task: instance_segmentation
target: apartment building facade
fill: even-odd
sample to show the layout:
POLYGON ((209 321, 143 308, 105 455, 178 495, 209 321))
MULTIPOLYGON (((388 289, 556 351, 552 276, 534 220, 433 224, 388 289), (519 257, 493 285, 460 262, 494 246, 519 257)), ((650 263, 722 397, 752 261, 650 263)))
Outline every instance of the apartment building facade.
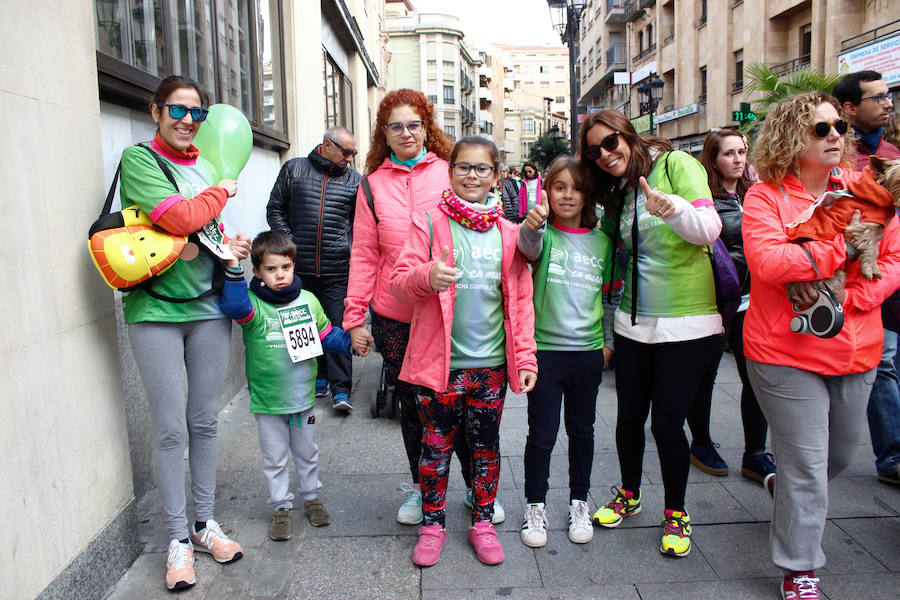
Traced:
POLYGON ((752 63, 764 63, 780 74, 805 66, 824 73, 900 64, 900 0, 720 0, 589 0, 582 22, 579 63, 582 88, 579 109, 585 114, 605 107, 619 110, 631 118, 640 132, 649 132, 652 124, 656 133, 673 140, 678 148, 698 153, 708 129, 735 126, 731 113, 757 98, 746 91, 745 67, 752 63), (652 122, 638 87, 655 76, 663 80, 662 96, 652 122), (864 57, 870 53, 856 50, 876 46, 884 60, 878 62, 864 57))
POLYGON ((464 34, 457 17, 443 14, 416 12, 409 1, 388 1, 385 28, 389 57, 386 79, 388 89, 409 88, 423 91, 434 106, 438 123, 453 139, 480 134, 480 70, 482 58, 464 42, 464 34))
POLYGON ((504 148, 510 165, 519 167, 529 154, 532 146, 555 125, 554 133, 563 138, 568 138, 570 105, 569 98, 569 66, 568 49, 560 46, 525 46, 497 45, 495 51, 502 56, 505 124, 504 129, 504 148))

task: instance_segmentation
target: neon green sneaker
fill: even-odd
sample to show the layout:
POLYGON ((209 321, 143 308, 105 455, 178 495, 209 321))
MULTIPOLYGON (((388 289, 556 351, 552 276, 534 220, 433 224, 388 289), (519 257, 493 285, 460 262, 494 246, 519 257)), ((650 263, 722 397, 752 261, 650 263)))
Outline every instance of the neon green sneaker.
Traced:
POLYGON ((692 529, 690 523, 690 517, 687 511, 675 511, 667 509, 665 515, 663 522, 664 530, 661 540, 660 551, 662 554, 680 557, 686 556, 690 553, 691 547, 690 537, 692 529))
POLYGON ((611 492, 615 494, 613 499, 595 512, 592 518, 592 523, 595 525, 610 528, 618 527, 625 517, 635 515, 641 512, 641 499, 640 490, 635 497, 632 492, 611 487, 611 492))

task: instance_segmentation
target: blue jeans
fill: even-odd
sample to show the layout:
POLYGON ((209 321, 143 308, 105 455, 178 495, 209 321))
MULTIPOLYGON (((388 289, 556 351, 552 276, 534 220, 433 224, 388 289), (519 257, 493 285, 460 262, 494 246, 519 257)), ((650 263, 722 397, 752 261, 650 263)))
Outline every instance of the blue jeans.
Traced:
POLYGON ((876 379, 871 392, 867 409, 867 414, 873 450, 876 457, 876 470, 878 474, 888 476, 897 474, 897 467, 900 462, 900 384, 898 384, 898 367, 896 363, 898 343, 898 334, 889 330, 884 330, 885 338, 882 359, 878 367, 876 379))

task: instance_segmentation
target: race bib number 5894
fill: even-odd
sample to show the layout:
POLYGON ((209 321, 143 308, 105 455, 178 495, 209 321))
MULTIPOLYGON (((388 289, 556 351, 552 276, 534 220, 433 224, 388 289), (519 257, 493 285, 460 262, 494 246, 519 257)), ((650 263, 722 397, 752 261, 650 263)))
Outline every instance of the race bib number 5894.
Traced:
POLYGON ((308 304, 302 304, 278 309, 277 313, 280 319, 288 353, 293 363, 309 359, 323 354, 321 343, 313 317, 308 304))

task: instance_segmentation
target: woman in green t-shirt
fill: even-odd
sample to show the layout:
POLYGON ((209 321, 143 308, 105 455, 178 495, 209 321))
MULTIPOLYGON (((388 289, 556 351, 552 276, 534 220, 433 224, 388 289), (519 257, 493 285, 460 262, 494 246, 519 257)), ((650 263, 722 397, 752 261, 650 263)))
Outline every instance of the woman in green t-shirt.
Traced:
POLYGON ((659 551, 672 556, 686 556, 690 551, 691 522, 684 501, 690 458, 688 443, 682 428, 703 375, 713 367, 723 332, 722 320, 717 310, 714 280, 706 246, 716 241, 722 226, 713 204, 702 165, 686 153, 672 151, 672 143, 660 138, 641 138, 621 112, 606 110, 590 114, 583 124, 580 139, 580 158, 591 173, 604 211, 604 227, 617 243, 620 239, 628 253, 623 297, 614 317, 616 360, 616 385, 618 401, 616 440, 623 483, 612 500, 593 514, 594 524, 616 528, 625 517, 639 513, 645 420, 652 413, 651 428, 656 441, 665 491, 663 533, 659 551))
MULTIPOLYGON (((193 550, 209 552, 217 562, 231 562, 242 557, 242 548, 226 536, 213 516, 217 458, 217 421, 220 397, 228 365, 231 324, 218 307, 217 293, 210 293, 217 259, 190 241, 174 265, 154 281, 152 288, 143 287, 130 292, 124 297, 124 311, 130 339, 145 388, 152 422, 152 446, 155 480, 160 493, 169 539, 166 579, 168 589, 181 589, 194 585, 193 550), (188 444, 194 519, 189 529, 186 511, 184 449, 188 444), (187 404, 183 382, 185 369, 187 374, 187 404)), ((218 178, 212 165, 202 157, 192 142, 207 114, 208 96, 198 83, 189 78, 172 75, 163 80, 151 100, 150 111, 159 131, 148 147, 132 146, 124 150, 121 162, 121 198, 123 207, 135 205, 158 226, 174 234, 189 235, 212 223, 218 228, 218 215, 237 190, 237 181, 218 178), (165 174, 151 151, 167 166, 176 185, 165 174)), ((235 255, 243 259, 249 252, 249 241, 241 239, 233 248, 235 255)))

